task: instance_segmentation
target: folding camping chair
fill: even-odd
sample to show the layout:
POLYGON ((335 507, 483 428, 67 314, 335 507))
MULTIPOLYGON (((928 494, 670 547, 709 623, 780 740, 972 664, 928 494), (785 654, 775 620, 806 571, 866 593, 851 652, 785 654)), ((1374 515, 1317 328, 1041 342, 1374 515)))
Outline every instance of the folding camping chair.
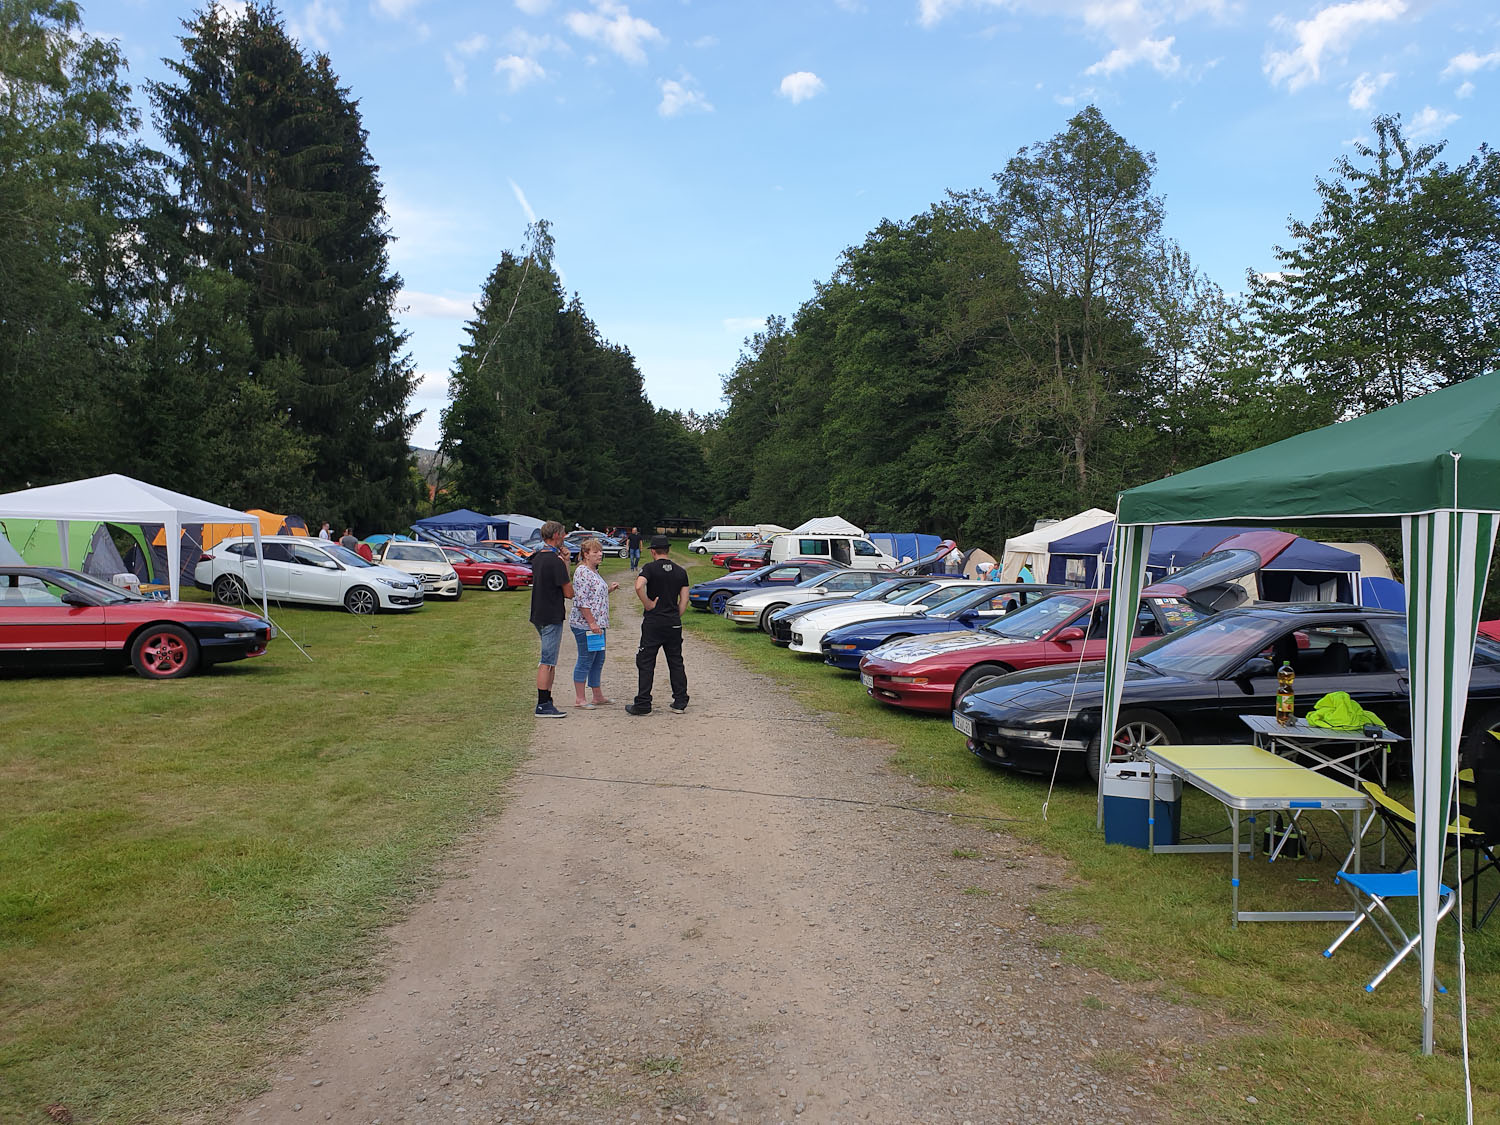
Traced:
MULTIPOLYGON (((1386 905, 1387 900, 1398 898, 1416 898, 1419 892, 1417 871, 1413 870, 1400 873, 1363 873, 1343 870, 1334 881, 1344 883, 1358 908, 1358 914, 1345 930, 1322 954, 1329 959, 1341 944, 1368 920, 1395 954, 1364 988, 1371 993, 1385 978, 1420 943, 1420 933, 1409 937, 1386 905), (1401 944, 1383 926, 1377 914, 1384 916, 1386 922, 1399 937, 1401 944)), ((1440 885, 1440 901, 1438 919, 1442 919, 1455 905, 1454 892, 1445 885, 1440 885)), ((1446 988, 1439 982, 1435 981, 1438 992, 1446 993, 1446 988)))

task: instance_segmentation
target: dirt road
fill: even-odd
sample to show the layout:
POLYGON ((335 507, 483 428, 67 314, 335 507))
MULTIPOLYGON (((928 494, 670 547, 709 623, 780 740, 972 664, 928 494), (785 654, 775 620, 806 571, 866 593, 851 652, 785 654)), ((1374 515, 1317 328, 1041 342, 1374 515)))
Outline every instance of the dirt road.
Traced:
MULTIPOLYGON (((1049 931, 1027 907, 1066 878, 1060 866, 986 826, 913 811, 933 801, 886 766, 889 747, 840 737, 766 680, 745 675, 731 658, 690 638, 686 649, 693 703, 687 716, 628 717, 618 705, 538 724, 532 756, 504 813, 455 857, 454 875, 395 932, 385 982, 307 1038, 305 1050, 275 1066, 269 1092, 233 1112, 232 1121, 441 1122, 1119 1122, 1162 1119, 1166 1100, 1154 1081, 1200 1033, 1197 1016, 1092 972, 1058 962, 1043 945, 1049 931)), ((614 632, 605 683, 623 704, 631 671, 627 624, 614 632)))

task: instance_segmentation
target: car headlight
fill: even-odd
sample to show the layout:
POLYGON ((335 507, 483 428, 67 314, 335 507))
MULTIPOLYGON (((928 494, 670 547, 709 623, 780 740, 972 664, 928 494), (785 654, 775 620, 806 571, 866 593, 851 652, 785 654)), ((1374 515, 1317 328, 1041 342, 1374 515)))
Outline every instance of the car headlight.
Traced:
POLYGON ((1006 726, 994 727, 995 733, 1001 736, 1027 740, 1046 741, 1054 737, 1052 733, 1042 729, 1006 726))
POLYGON ((403 580, 381 576, 377 576, 376 581, 390 588, 400 590, 408 590, 421 584, 403 580))
POLYGON ((841 651, 856 651, 858 646, 847 643, 833 643, 828 645, 830 650, 841 651))

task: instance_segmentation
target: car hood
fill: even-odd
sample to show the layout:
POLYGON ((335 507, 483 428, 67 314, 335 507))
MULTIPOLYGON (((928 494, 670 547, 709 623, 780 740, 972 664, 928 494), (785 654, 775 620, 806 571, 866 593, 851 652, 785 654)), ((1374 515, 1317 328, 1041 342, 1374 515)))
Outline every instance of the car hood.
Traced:
POLYGON ((106 611, 117 610, 123 605, 144 609, 153 617, 159 617, 165 609, 179 615, 183 622, 214 622, 233 624, 248 620, 269 627, 269 623, 257 613, 251 611, 249 601, 245 610, 208 605, 200 602, 163 602, 147 599, 103 607, 106 611))
POLYGON ((730 604, 742 607, 758 607, 767 605, 774 601, 784 602, 789 606, 826 598, 828 595, 819 594, 782 587, 778 588, 763 588, 757 587, 739 594, 731 600, 730 604))
POLYGON ((803 619, 804 624, 828 630, 839 625, 878 618, 909 616, 920 611, 918 606, 907 607, 884 605, 877 607, 871 603, 835 604, 808 613, 803 619))
MULTIPOLYGON (((1079 666, 1071 665, 1053 666, 1012 673, 991 686, 965 696, 961 705, 964 712, 1005 718, 1020 712, 1070 709, 1074 712, 1101 707, 1104 690, 1104 662, 1092 661, 1079 666)), ((1148 681, 1189 683, 1186 677, 1164 675, 1133 661, 1126 666, 1125 683, 1148 681)))
POLYGON ((1012 644, 1025 643, 1035 643, 1028 640, 1012 640, 981 631, 962 630, 917 638, 899 640, 880 647, 877 651, 879 658, 905 663, 973 648, 1001 647, 1012 644))
POLYGON ((897 631, 908 634, 969 633, 969 629, 952 619, 917 615, 907 617, 885 617, 852 623, 830 631, 828 635, 831 640, 836 634, 839 639, 878 638, 885 634, 897 631))

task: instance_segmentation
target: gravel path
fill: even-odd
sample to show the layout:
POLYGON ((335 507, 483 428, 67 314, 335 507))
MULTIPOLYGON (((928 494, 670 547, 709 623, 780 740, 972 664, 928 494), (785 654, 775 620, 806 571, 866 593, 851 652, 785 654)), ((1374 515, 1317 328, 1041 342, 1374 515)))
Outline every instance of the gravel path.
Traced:
MULTIPOLYGON (((385 982, 307 1038, 304 1051, 275 1065, 268 1093, 233 1111, 230 1120, 373 1122, 1117 1122, 1165 1119, 1168 1089, 1161 1080, 1205 1032, 1201 1015, 1154 1000, 1147 991, 1056 960, 1043 946, 1050 930, 1027 907, 1067 878, 1060 864, 981 824, 911 811, 932 799, 887 767, 888 747, 838 736, 767 680, 745 674, 730 657, 690 637, 686 646, 693 704, 687 715, 626 716, 618 705, 537 724, 533 753, 504 812, 455 857, 452 877, 393 932, 385 982)), ((622 703, 629 696, 628 623, 616 629, 605 682, 622 703)))

